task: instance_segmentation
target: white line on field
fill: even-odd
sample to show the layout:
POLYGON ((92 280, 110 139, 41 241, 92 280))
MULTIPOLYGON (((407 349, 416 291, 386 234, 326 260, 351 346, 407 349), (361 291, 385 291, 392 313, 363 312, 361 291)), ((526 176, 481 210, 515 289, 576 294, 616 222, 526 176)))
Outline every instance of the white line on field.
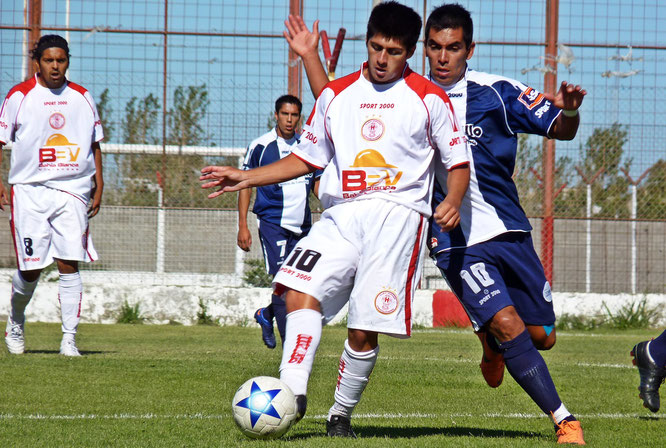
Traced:
MULTIPOLYGON (((158 414, 128 414, 124 413, 107 415, 93 414, 58 415, 32 414, 25 415, 15 414, 0 414, 0 420, 133 420, 215 420, 228 419, 231 415, 208 415, 199 413, 189 414, 162 415, 158 414)), ((428 413, 364 413, 354 415, 354 419, 391 419, 420 418, 428 419, 437 418, 505 418, 509 419, 540 418, 549 418, 543 414, 525 413, 485 413, 481 414, 465 413, 438 414, 428 413)), ((666 414, 628 413, 594 413, 590 414, 575 414, 581 419, 594 419, 615 420, 645 418, 666 419, 666 414)), ((318 420, 328 418, 325 414, 306 416, 306 419, 318 420)))

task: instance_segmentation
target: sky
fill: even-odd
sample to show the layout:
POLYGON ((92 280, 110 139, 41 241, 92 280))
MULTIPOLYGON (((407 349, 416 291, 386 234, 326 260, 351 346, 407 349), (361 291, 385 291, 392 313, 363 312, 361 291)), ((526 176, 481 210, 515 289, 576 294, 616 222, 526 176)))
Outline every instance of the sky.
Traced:
MULTIPOLYGON (((558 80, 564 79, 581 85, 589 91, 581 110, 582 122, 579 134, 573 142, 557 142, 557 156, 579 157, 580 149, 594 129, 618 122, 627 126, 629 140, 625 148, 625 159, 631 159, 631 173, 635 178, 659 159, 666 159, 666 149, 661 136, 665 134, 666 92, 666 37, 666 1, 559 1, 559 40, 572 50, 575 58, 569 69, 559 64, 558 80), (601 77, 607 71, 636 74, 626 77, 601 77), (632 60, 616 60, 629 52, 627 45, 632 45, 632 60)), ((244 147, 254 138, 267 131, 274 100, 287 90, 287 44, 281 36, 289 6, 288 0, 173 0, 168 2, 168 30, 179 34, 168 36, 167 67, 167 103, 171 102, 173 90, 178 86, 206 84, 211 102, 203 125, 210 135, 205 144, 228 147, 244 147), (213 34, 209 36, 185 35, 193 32, 213 34)), ((69 27, 85 31, 69 31, 72 59, 69 78, 87 87, 97 100, 104 89, 109 89, 115 131, 110 141, 121 142, 120 128, 126 103, 133 97, 142 98, 151 93, 161 99, 163 88, 165 2, 156 0, 69 0, 69 27), (140 33, 113 32, 135 30, 140 33)), ((476 53, 469 63, 471 68, 515 78, 537 89, 543 89, 543 73, 529 69, 543 65, 545 34, 545 0, 491 1, 470 0, 459 2, 470 10, 475 24, 476 53)), ((304 19, 310 27, 316 18, 332 39, 340 27, 346 27, 347 33, 336 72, 339 76, 355 71, 365 58, 364 33, 372 2, 304 0, 304 19)), ((0 90, 4 94, 21 79, 24 64, 23 31, 5 28, 23 26, 24 0, 3 0, 0 9, 0 90)), ((45 27, 65 28, 68 20, 66 0, 44 0, 42 22, 45 27)), ((424 15, 441 2, 401 1, 424 15)), ((409 64, 418 72, 424 72, 421 44, 409 64)), ((302 96, 306 116, 314 101, 305 81, 302 96)))

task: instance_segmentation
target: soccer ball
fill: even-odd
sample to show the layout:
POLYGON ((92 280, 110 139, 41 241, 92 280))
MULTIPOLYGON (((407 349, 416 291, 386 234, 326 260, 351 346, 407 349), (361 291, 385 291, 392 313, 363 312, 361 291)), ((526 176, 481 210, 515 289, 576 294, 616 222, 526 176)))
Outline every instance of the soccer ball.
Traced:
POLYGON ((240 386, 235 395, 232 402, 232 411, 235 422, 243 433, 247 436, 253 438, 269 439, 281 437, 295 423, 297 410, 295 396, 288 386, 278 379, 272 377, 262 376, 250 379, 240 386))

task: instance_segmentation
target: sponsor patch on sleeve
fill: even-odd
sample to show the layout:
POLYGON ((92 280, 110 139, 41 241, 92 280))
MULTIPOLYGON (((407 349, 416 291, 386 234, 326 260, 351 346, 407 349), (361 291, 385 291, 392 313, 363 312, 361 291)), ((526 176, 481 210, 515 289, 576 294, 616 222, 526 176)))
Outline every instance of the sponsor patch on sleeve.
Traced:
POLYGON ((518 100, 519 101, 524 104, 527 109, 531 110, 538 106, 544 99, 544 95, 536 90, 530 87, 529 87, 519 95, 518 100))

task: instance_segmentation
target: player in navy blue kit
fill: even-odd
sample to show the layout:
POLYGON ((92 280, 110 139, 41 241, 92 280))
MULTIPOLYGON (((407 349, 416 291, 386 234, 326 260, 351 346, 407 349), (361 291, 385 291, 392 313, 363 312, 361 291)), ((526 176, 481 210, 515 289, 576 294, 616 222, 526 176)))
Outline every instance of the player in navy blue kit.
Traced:
MULTIPOLYGON (((299 240, 309 232, 311 225, 311 213, 308 201, 309 192, 316 188, 316 173, 311 173, 290 181, 257 188, 253 211, 258 220, 258 230, 267 271, 272 277, 276 274, 285 258, 299 240)), ((299 136, 296 132, 301 116, 302 105, 299 99, 291 95, 284 95, 277 99, 275 106, 276 127, 255 140, 249 145, 243 166, 245 170, 267 165, 283 158, 291 153, 292 146, 299 142, 299 136)), ((271 304, 256 311, 254 317, 262 329, 262 338, 267 347, 272 349, 276 347, 273 323, 274 317, 282 340, 284 342, 286 313, 284 298, 272 294, 271 304)), ((252 189, 240 190, 238 199, 239 227, 237 242, 238 246, 245 251, 249 251, 252 243, 252 239, 247 223, 247 219, 252 189)))
MULTIPOLYGON (((428 18, 425 30, 425 44, 430 66, 429 78, 447 92, 461 126, 465 128, 473 158, 469 188, 461 206, 461 225, 449 232, 444 232, 432 221, 429 245, 438 267, 465 308, 484 347, 481 367, 484 378, 493 388, 501 385, 505 365, 513 377, 543 411, 554 419, 559 443, 585 444, 580 424, 562 404, 545 363, 537 349, 550 349, 555 343, 554 315, 550 287, 530 236, 532 228, 520 204, 516 187, 512 179, 516 157, 518 133, 535 134, 563 140, 573 140, 579 125, 578 111, 586 92, 579 87, 563 82, 557 96, 548 96, 509 78, 469 70, 466 63, 474 54, 473 25, 469 12, 458 4, 448 4, 435 9, 428 18)), ((313 93, 318 96, 325 74, 317 55, 317 21, 311 34, 300 17, 290 16, 285 34, 291 48, 303 59, 313 93)), ((446 170, 438 168, 433 205, 439 204, 446 196, 446 170)))
MULTIPOLYGON (((474 53, 473 24, 469 12, 456 3, 435 8, 428 19, 425 30, 425 46, 430 65, 430 78, 448 93, 460 120, 464 125, 473 156, 470 185, 461 209, 461 225, 449 232, 442 232, 434 221, 431 227, 430 249, 437 265, 466 310, 484 346, 481 368, 486 380, 492 388, 501 385, 505 363, 510 374, 544 412, 553 418, 559 443, 585 444, 580 424, 569 412, 560 399, 545 363, 537 349, 550 349, 555 343, 554 316, 551 289, 530 237, 532 228, 520 204, 516 187, 512 179, 516 158, 518 133, 535 134, 563 140, 573 140, 579 125, 579 109, 586 92, 579 87, 563 82, 557 95, 545 95, 512 79, 467 69, 467 62, 474 53)), ((442 173, 435 191, 434 205, 447 196, 444 189, 446 173, 442 173)))
POLYGON ((666 331, 663 331, 657 338, 650 341, 644 341, 635 345, 631 352, 633 359, 633 364, 638 367, 640 377, 639 396, 643 401, 644 406, 653 412, 657 412, 660 407, 660 402, 659 389, 661 385, 666 377, 666 331))

